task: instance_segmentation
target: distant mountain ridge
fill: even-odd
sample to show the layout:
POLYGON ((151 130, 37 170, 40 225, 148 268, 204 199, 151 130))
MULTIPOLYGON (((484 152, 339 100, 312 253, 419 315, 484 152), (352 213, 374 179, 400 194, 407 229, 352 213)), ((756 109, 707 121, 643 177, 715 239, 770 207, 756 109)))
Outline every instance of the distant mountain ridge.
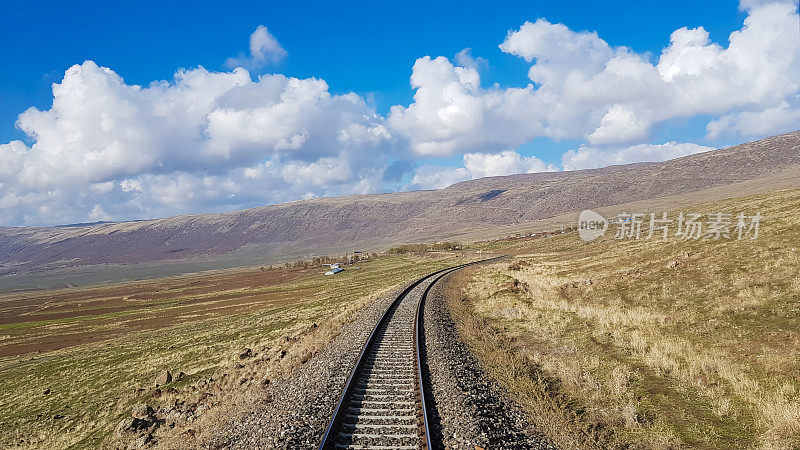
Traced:
POLYGON ((82 265, 140 263, 184 260, 201 256, 213 257, 236 253, 311 255, 342 252, 356 248, 376 248, 402 242, 421 242, 447 238, 482 229, 526 223, 588 208, 596 208, 690 192, 769 176, 789 168, 800 167, 800 132, 793 132, 735 146, 658 163, 640 163, 580 171, 536 173, 484 178, 460 183, 438 190, 322 198, 259 207, 231 213, 188 215, 153 220, 58 227, 0 227, 0 275, 82 265))

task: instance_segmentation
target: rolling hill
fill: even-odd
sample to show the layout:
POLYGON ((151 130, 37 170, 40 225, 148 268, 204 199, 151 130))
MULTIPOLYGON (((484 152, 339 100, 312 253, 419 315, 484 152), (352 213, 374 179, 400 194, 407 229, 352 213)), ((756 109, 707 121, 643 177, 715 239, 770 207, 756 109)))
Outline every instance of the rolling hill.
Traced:
POLYGON ((440 190, 322 198, 266 206, 230 213, 191 215, 123 223, 103 223, 64 227, 0 227, 0 285, 10 276, 87 266, 127 264, 169 264, 196 261, 228 261, 218 267, 274 261, 318 254, 341 253, 351 248, 378 249, 402 242, 420 242, 462 237, 466 235, 490 237, 513 227, 532 224, 588 208, 600 208, 646 200, 696 196, 701 201, 705 195, 730 196, 743 195, 745 190, 800 186, 800 135, 799 131, 744 144, 658 163, 640 163, 581 171, 540 173, 485 178, 459 183, 440 190))

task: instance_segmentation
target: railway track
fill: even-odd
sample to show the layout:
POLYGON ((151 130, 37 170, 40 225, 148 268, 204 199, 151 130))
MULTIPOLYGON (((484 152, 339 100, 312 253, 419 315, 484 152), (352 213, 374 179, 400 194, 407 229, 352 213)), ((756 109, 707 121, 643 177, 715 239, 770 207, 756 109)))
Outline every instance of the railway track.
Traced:
POLYGON ((430 288, 442 277, 469 264, 464 264, 435 272, 418 280, 402 292, 387 309, 376 325, 364 346, 337 405, 319 448, 324 449, 430 449, 431 445, 422 371, 422 359, 418 347, 421 331, 422 308, 430 288))

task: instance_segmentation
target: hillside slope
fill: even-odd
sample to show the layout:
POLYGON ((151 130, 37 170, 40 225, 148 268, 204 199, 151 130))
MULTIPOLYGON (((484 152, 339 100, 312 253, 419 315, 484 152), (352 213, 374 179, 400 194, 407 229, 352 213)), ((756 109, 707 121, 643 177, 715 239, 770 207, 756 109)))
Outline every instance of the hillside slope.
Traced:
POLYGON ((587 208, 595 208, 700 191, 704 189, 770 176, 787 170, 800 168, 800 131, 745 144, 659 163, 641 163, 580 171, 527 174, 486 178, 459 183, 440 190, 313 199, 254 208, 234 213, 191 215, 144 221, 68 227, 0 227, 0 275, 84 265, 178 261, 202 255, 218 256, 250 252, 261 254, 291 253, 296 255, 340 252, 354 247, 375 248, 399 242, 426 241, 457 236, 484 228, 528 223, 587 208))

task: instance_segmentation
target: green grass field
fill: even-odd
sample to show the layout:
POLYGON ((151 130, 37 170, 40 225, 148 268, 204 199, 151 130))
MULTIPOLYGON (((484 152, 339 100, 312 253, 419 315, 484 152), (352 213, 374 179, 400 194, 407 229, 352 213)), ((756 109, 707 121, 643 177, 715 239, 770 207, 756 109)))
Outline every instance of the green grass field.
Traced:
POLYGON ((275 281, 262 285, 256 282, 265 273, 254 268, 252 277, 235 272, 192 278, 165 279, 154 282, 77 290, 8 295, 0 297, 6 323, 0 326, 0 342, 21 352, 37 345, 51 347, 54 340, 69 343, 65 348, 26 352, 0 358, 0 447, 83 448, 107 445, 115 426, 136 402, 152 401, 153 379, 163 369, 187 373, 189 378, 173 385, 178 386, 226 369, 242 348, 277 348, 285 337, 307 328, 312 323, 322 323, 360 306, 391 287, 453 263, 461 257, 440 254, 421 257, 405 255, 378 258, 361 264, 361 270, 348 270, 336 276, 323 276, 321 267, 291 275, 288 269, 268 271, 275 281), (15 319, 13 313, 21 310, 20 304, 37 296, 49 296, 15 319), (57 311, 66 317, 36 320, 44 311, 57 311), (237 276, 241 279, 231 286, 230 279, 237 276), (109 312, 103 305, 114 305, 109 312))

